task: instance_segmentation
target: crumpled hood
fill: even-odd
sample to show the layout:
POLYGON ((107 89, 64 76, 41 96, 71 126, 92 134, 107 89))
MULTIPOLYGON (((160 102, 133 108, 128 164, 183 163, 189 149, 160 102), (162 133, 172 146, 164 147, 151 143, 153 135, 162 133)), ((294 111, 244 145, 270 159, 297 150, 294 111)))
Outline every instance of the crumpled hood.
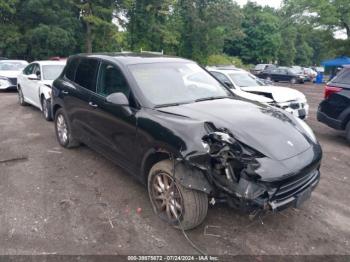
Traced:
POLYGON ((259 102, 262 103, 267 103, 274 102, 274 100, 265 96, 261 95, 253 94, 255 93, 247 92, 242 90, 236 89, 232 89, 231 91, 235 94, 246 99, 259 102))
POLYGON ((284 102, 286 102, 296 100, 305 100, 305 96, 299 91, 290 88, 278 86, 253 86, 251 87, 241 87, 242 90, 248 92, 252 92, 256 94, 259 92, 266 93, 270 93, 275 101, 279 103, 284 102))
POLYGON ((266 105, 234 99, 218 99, 216 100, 206 101, 163 108, 159 109, 158 111, 172 114, 181 115, 195 120, 199 120, 205 122, 211 122, 218 128, 227 128, 234 136, 238 140, 257 150, 272 159, 281 160, 287 159, 297 155, 308 149, 311 145, 306 135, 299 131, 291 116, 289 116, 281 110, 266 105))
POLYGON ((0 77, 14 78, 18 76, 21 72, 22 71, 14 71, 0 70, 0 77))

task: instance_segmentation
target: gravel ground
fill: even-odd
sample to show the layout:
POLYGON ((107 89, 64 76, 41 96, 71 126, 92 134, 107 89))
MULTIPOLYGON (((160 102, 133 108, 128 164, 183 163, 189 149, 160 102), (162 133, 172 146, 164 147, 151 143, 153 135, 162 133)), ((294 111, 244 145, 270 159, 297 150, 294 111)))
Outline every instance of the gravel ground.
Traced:
MULTIPOLYGON (((17 93, 3 92, 0 95, 0 255, 19 254, 197 254, 186 241, 181 232, 166 225, 153 214, 145 188, 118 167, 85 146, 70 151, 59 147, 55 137, 53 124, 45 121, 39 111, 32 107, 22 107, 17 104, 17 93), (20 158, 6 163, 1 161, 20 158)), ((322 98, 323 87, 309 84, 293 86, 307 95, 311 107, 308 122, 315 132, 322 145, 324 152, 321 181, 311 198, 301 209, 290 209, 277 214, 268 214, 251 222, 247 216, 223 205, 211 207, 203 224, 194 230, 188 232, 189 237, 202 249, 210 254, 229 254, 234 255, 249 254, 260 255, 275 254, 279 255, 316 254, 350 254, 350 211, 349 207, 350 165, 350 147, 346 142, 344 135, 317 122, 315 117, 318 104, 322 98)))

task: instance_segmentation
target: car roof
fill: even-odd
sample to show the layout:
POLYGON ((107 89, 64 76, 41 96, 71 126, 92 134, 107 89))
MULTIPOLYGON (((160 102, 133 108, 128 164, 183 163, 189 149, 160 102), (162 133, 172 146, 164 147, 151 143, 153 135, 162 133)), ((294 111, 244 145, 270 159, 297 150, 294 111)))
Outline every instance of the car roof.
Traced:
POLYGON ((95 58, 106 59, 110 61, 114 60, 126 65, 139 64, 161 63, 174 62, 181 62, 194 63, 193 61, 182 58, 162 55, 151 53, 140 53, 125 52, 121 53, 98 53, 84 54, 80 54, 72 56, 73 57, 84 57, 95 58))
POLYGON ((53 60, 42 60, 40 61, 34 61, 31 63, 37 63, 41 65, 65 65, 66 63, 66 61, 64 60, 57 61, 53 60))

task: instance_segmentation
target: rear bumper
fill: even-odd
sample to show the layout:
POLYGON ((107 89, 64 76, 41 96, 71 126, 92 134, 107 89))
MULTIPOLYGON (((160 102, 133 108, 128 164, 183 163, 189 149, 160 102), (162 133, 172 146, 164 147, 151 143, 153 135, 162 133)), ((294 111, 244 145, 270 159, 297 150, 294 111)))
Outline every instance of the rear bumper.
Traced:
POLYGON ((317 115, 317 119, 318 121, 323 123, 332 128, 333 128, 337 130, 343 130, 342 122, 340 120, 332 118, 327 115, 319 110, 318 109, 317 115))

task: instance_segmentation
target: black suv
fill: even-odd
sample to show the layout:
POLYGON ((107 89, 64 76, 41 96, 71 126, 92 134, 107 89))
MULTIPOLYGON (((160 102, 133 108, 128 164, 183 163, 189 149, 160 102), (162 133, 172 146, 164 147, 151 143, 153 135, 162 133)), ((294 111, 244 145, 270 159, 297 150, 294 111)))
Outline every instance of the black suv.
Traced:
POLYGON ((141 54, 89 54, 70 57, 62 74, 53 84, 52 93, 52 111, 55 117, 55 128, 58 141, 63 147, 70 148, 83 143, 94 149, 124 168, 147 185, 150 199, 155 212, 163 219, 176 227, 187 229, 193 228, 203 221, 207 213, 209 198, 212 205, 217 201, 225 201, 233 207, 238 207, 254 214, 258 211, 269 210, 277 211, 290 206, 298 206, 309 198, 320 177, 319 169, 322 153, 321 148, 312 131, 303 121, 279 109, 265 105, 246 101, 239 98, 194 62, 180 58, 141 54))
POLYGON ((303 73, 298 70, 294 68, 280 67, 276 68, 270 68, 256 75, 260 78, 265 79, 270 81, 283 82, 289 82, 293 84, 298 83, 304 83, 307 79, 307 78, 303 73))
POLYGON ((317 117, 318 121, 322 122, 331 127, 338 130, 345 130, 347 139, 350 143, 350 66, 343 68, 336 77, 331 80, 325 87, 325 98, 320 104, 318 110, 317 117))

